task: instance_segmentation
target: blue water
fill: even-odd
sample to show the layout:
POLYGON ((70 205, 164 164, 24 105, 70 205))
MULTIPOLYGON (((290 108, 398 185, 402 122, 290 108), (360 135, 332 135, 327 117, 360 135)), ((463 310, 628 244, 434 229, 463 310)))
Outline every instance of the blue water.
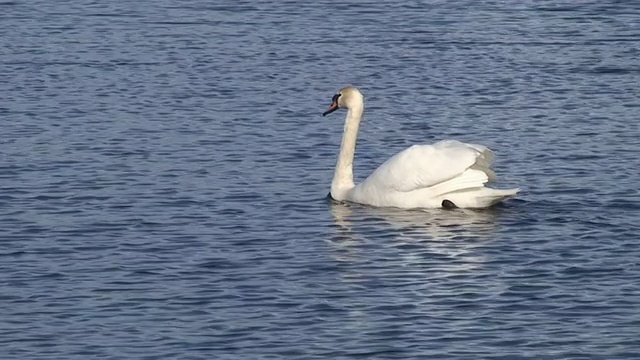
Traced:
POLYGON ((629 1, 292 1, 0 1, 0 349, 1 359, 640 359, 640 198, 638 174, 640 167, 640 3, 629 1), (451 138, 488 145, 496 152, 500 187, 522 187, 519 197, 488 211, 402 211, 333 203, 326 199, 340 141, 344 111, 322 118, 333 94, 347 83, 360 87, 368 101, 356 155, 356 178, 362 179, 392 154, 412 144, 451 138))

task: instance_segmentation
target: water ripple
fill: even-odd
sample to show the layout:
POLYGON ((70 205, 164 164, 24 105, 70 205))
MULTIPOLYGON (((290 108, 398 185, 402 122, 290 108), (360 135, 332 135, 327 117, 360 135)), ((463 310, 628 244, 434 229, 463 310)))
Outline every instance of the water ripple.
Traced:
POLYGON ((200 2, 0 2, 4 48, 0 53, 0 113, 4 120, 0 166, 1 304, 0 345, 4 359, 298 358, 471 359, 627 359, 639 357, 640 248, 638 244, 640 200, 637 183, 639 125, 637 119, 639 6, 630 2, 585 2, 568 4, 547 1, 467 2, 307 2, 264 0, 223 5, 200 2), (356 154, 355 174, 360 180, 385 159, 411 144, 452 138, 489 145, 496 153, 500 185, 523 187, 520 197, 488 211, 403 211, 335 203, 326 198, 340 140, 341 118, 321 118, 333 92, 347 83, 361 87, 367 98, 367 112, 356 154))

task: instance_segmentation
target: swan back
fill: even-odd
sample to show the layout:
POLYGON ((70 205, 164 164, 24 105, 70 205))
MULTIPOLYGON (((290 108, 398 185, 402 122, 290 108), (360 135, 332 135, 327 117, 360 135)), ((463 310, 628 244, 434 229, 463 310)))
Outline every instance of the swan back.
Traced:
MULTIPOLYGON (((447 195, 456 192, 483 188, 485 183, 495 179, 495 175, 490 168, 493 158, 491 150, 481 145, 464 143, 453 140, 446 140, 430 145, 414 145, 390 158, 377 169, 366 179, 355 187, 352 193, 352 200, 356 202, 364 202, 377 206, 416 207, 438 207, 447 195)), ((476 207, 475 197, 460 199, 457 195, 455 206, 476 207)))
MULTIPOLYGON (((489 149, 481 145, 463 143, 455 140, 444 140, 431 145, 414 145, 398 153, 389 159, 371 174, 363 183, 374 183, 376 187, 383 187, 394 191, 409 192, 419 188, 430 187, 458 176, 474 165, 485 169, 489 168, 493 160, 493 154, 489 149)), ((487 176, 493 178, 493 172, 487 176)))

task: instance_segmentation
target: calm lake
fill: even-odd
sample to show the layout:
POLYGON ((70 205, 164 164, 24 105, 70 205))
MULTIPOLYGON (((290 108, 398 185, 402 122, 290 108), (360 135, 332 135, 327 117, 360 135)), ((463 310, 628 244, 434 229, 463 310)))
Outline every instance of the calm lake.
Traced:
POLYGON ((2 360, 57 359, 638 359, 640 350, 640 1, 419 1, 266 1, 177 0, 49 1, 0 1, 0 348, 2 360), (360 87, 367 101, 355 159, 355 179, 361 180, 393 154, 413 144, 452 139, 487 145, 496 153, 497 187, 521 187, 518 197, 492 209, 407 211, 334 203, 327 198, 342 134, 344 111, 322 118, 336 90, 348 84, 360 87))

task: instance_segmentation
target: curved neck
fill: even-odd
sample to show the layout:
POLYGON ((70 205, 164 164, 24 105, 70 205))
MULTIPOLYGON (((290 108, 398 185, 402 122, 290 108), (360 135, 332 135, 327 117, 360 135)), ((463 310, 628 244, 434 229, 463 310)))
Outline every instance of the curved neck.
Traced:
POLYGON ((353 164, 357 138, 359 127, 363 112, 363 104, 349 108, 345 121, 344 130, 338 159, 331 187, 331 194, 334 199, 339 200, 344 200, 348 191, 354 187, 353 164))

